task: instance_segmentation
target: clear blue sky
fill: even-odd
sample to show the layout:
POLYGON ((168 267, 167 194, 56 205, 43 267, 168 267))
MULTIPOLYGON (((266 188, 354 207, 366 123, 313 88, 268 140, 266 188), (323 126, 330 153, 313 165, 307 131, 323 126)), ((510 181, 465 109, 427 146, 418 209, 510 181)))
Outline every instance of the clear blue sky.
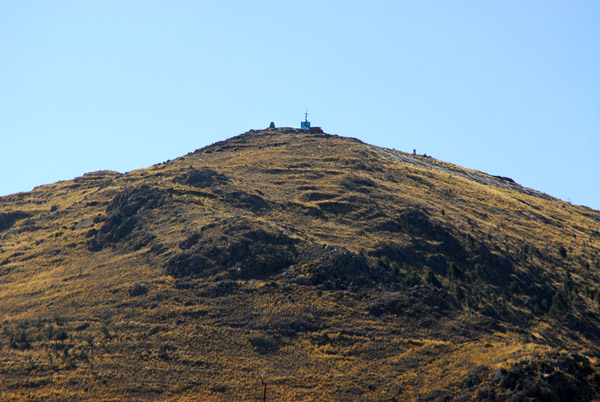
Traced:
POLYGON ((517 182, 571 202, 600 209, 600 0, 394 1, 223 1, 0 0, 0 195, 31 190, 34 186, 73 178, 89 171, 108 169, 124 172, 152 165, 249 130, 267 127, 271 120, 279 126, 298 126, 307 107, 310 121, 329 132, 357 138, 376 145, 427 154, 466 167, 513 178, 517 182))

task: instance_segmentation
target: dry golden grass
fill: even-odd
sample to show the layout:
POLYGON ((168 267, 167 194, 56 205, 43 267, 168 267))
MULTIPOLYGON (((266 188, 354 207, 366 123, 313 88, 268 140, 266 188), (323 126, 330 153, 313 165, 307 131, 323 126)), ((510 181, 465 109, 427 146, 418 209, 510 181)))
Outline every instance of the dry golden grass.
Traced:
POLYGON ((456 395, 463 391, 463 380, 478 365, 490 368, 483 381, 499 368, 561 349, 592 355, 599 352, 598 340, 582 327, 600 328, 596 298, 600 291, 600 212, 538 195, 490 176, 440 161, 371 146, 347 138, 269 130, 237 137, 164 164, 124 174, 101 172, 0 198, 0 213, 20 212, 28 214, 0 232, 0 400, 100 400, 257 401, 261 396, 260 377, 264 370, 270 400, 312 401, 317 400, 423 400, 437 392, 456 395), (232 277, 223 270, 186 277, 166 276, 164 265, 181 251, 181 243, 197 232, 226 248, 239 234, 218 231, 227 219, 254 228, 270 228, 297 242, 299 257, 294 266, 263 277, 232 277), (423 281, 432 269, 427 263, 444 248, 444 238, 409 230, 388 231, 380 228, 411 210, 421 211, 431 225, 458 242, 470 256, 488 253, 508 260, 514 270, 503 284, 475 276, 487 266, 473 262, 468 281, 435 272, 443 292, 467 291, 464 301, 446 312, 421 317, 410 305, 405 312, 373 314, 370 307, 388 297, 405 297, 413 288, 403 286, 412 271, 423 281), (371 264, 396 269, 400 288, 388 289, 385 284, 364 288, 330 288, 302 284, 310 278, 314 247, 344 248, 365 258, 371 264), (145 182, 165 197, 162 206, 140 212, 132 233, 98 251, 89 251, 87 241, 106 224, 107 207, 126 187, 137 187, 145 182), (561 292, 567 272, 570 277, 569 306, 555 314, 524 290, 528 286, 561 292), (178 178, 205 167, 226 176, 226 182, 197 188, 178 178), (375 254, 385 243, 414 253, 423 264, 389 262, 375 254), (246 200, 262 199, 269 207, 256 208, 246 200), (133 244, 145 235, 153 240, 136 248, 133 244), (131 293, 139 284, 147 293, 131 293))

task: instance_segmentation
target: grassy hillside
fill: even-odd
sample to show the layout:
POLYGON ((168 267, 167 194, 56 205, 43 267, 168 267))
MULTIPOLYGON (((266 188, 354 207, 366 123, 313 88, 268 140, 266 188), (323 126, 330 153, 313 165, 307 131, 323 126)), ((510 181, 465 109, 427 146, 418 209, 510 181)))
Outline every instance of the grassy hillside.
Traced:
POLYGON ((103 171, 0 198, 0 396, 0 400, 144 400, 262 401, 261 375, 268 384, 268 401, 350 400, 378 401, 411 400, 506 400, 511 397, 557 400, 593 400, 599 396, 600 308, 600 212, 561 201, 513 182, 426 157, 372 146, 353 139, 286 129, 252 131, 161 164, 124 174, 103 171))

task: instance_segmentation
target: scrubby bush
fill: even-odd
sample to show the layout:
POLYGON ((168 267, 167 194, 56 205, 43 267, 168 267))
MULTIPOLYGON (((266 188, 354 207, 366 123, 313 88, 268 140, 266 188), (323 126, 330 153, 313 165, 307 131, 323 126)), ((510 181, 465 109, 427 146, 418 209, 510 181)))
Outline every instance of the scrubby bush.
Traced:
POLYGON ((426 283, 431 286, 438 288, 439 288, 442 286, 440 282, 432 271, 428 271, 425 277, 425 283, 426 283))
POLYGON ((51 324, 46 327, 46 338, 49 340, 55 339, 54 338, 56 334, 56 327, 53 325, 51 324))
POLYGON ((458 302, 463 303, 466 299, 466 294, 463 288, 457 285, 454 285, 452 293, 458 302))
POLYGON ((10 347, 15 349, 24 350, 31 348, 31 339, 30 334, 25 330, 27 329, 23 329, 16 334, 10 334, 10 347))
POLYGON ((172 356, 170 355, 170 351, 175 351, 177 348, 168 344, 161 344, 159 348, 158 357, 163 360, 168 361, 172 359, 172 356))
POLYGON ((422 283, 420 278, 413 268, 411 268, 408 273, 405 279, 406 285, 409 287, 413 287, 418 285, 422 283))
POLYGON ((559 255, 563 258, 566 258, 567 256, 567 252, 566 248, 562 245, 559 245, 558 250, 559 255))
POLYGON ((56 333, 55 339, 60 340, 58 341, 63 341, 69 338, 67 332, 63 329, 56 333))
POLYGON ((145 294, 148 292, 148 288, 144 285, 139 283, 136 283, 130 291, 129 294, 133 297, 140 296, 145 294))
POLYGON ((460 280, 464 279, 464 274, 461 269, 451 262, 448 271, 448 277, 451 279, 460 280))
POLYGON ((277 342, 273 338, 266 336, 262 336, 254 336, 249 338, 249 342, 255 349, 258 353, 262 354, 266 354, 275 352, 278 348, 277 342))
POLYGON ((563 313, 567 311, 569 307, 569 298, 567 293, 563 289, 554 295, 552 299, 552 303, 550 309, 550 313, 553 315, 557 315, 563 313))
POLYGON ((112 337, 112 336, 107 326, 105 325, 103 325, 100 329, 106 339, 111 339, 112 337))

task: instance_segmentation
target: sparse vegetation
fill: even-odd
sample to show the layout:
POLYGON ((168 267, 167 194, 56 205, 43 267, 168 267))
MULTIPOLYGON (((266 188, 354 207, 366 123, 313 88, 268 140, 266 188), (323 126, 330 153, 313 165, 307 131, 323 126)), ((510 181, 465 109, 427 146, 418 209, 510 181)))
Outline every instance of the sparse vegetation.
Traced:
POLYGON ((0 400, 256 400, 258 372, 269 372, 269 400, 433 400, 514 398, 527 387, 537 386, 541 394, 551 382, 556 395, 598 396, 596 358, 600 329, 600 213, 552 199, 508 181, 436 160, 373 147, 348 138, 277 129, 250 133, 213 145, 170 162, 126 174, 97 172, 0 199, 0 400), (569 384, 578 384, 578 393, 569 394, 569 384), (578 350, 577 356, 559 350, 578 350))

